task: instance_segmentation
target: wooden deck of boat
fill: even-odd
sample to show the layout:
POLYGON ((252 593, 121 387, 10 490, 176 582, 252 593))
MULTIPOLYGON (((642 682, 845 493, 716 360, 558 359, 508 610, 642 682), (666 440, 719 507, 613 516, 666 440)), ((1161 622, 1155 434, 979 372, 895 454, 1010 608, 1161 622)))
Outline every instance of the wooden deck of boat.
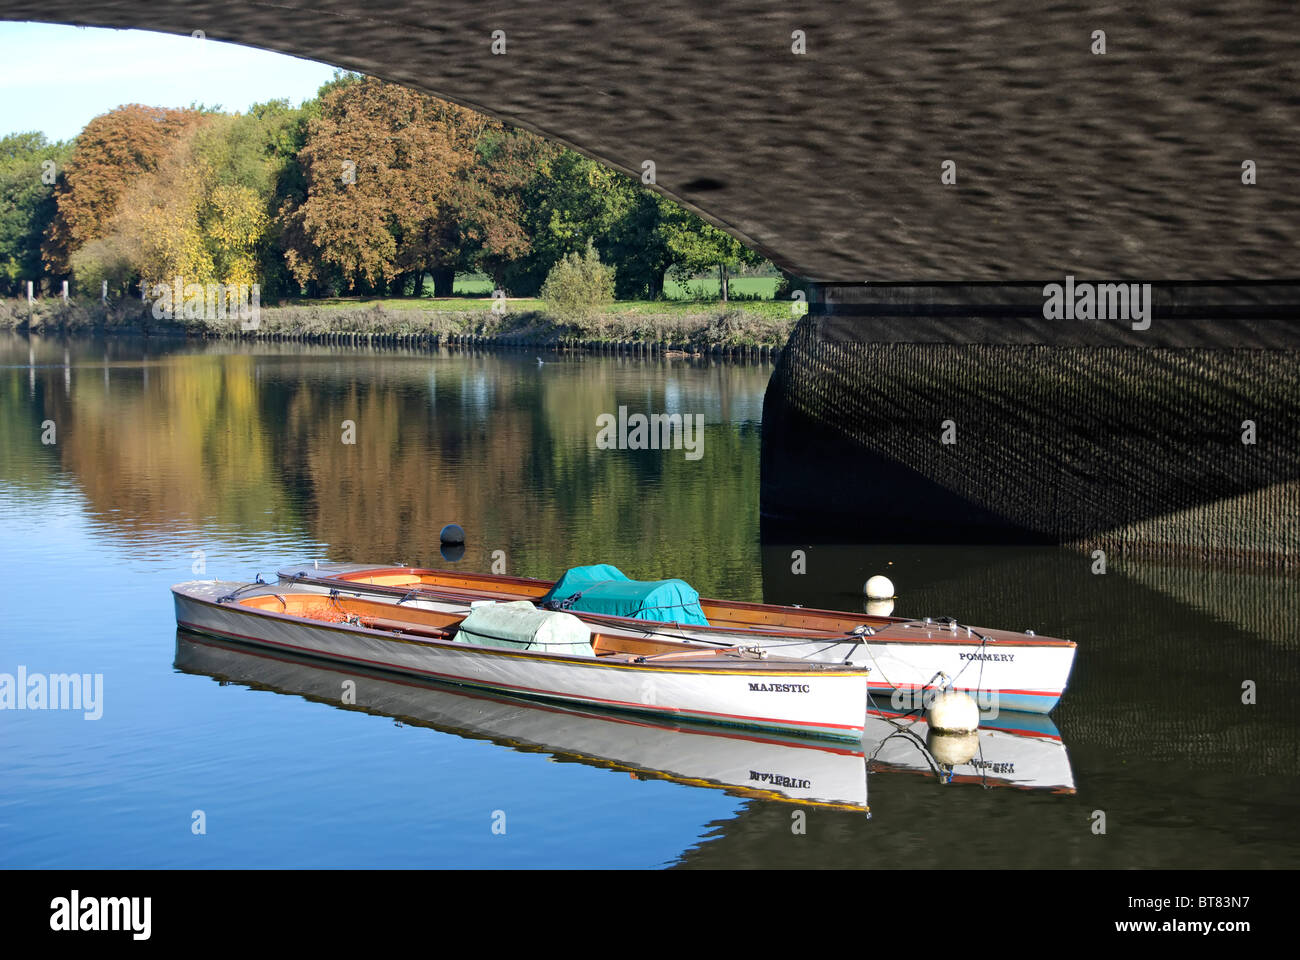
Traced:
MULTIPOLYGON (((825 640, 844 639, 863 626, 874 629, 873 642, 923 642, 940 644, 981 642, 985 639, 1000 645, 1040 646, 1075 646, 1071 640, 992 628, 976 628, 968 635, 965 624, 954 630, 947 624, 898 617, 858 616, 839 611, 703 598, 699 602, 711 629, 737 631, 750 636, 767 632, 794 639, 825 640)), ((455 600, 538 600, 554 587, 551 581, 502 575, 451 572, 422 568, 379 567, 331 576, 326 573, 321 579, 374 586, 400 596, 414 590, 449 593, 455 600)), ((582 617, 617 628, 635 627, 691 629, 685 625, 584 612, 582 617)))

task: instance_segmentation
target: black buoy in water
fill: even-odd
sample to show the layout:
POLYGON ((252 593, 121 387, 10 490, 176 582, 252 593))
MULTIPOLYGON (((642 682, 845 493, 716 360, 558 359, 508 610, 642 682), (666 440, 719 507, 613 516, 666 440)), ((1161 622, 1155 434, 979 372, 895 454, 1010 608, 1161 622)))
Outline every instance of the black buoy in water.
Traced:
POLYGON ((449 544, 454 545, 463 545, 465 542, 465 532, 461 526, 453 523, 443 527, 440 533, 440 542, 445 545, 449 544))

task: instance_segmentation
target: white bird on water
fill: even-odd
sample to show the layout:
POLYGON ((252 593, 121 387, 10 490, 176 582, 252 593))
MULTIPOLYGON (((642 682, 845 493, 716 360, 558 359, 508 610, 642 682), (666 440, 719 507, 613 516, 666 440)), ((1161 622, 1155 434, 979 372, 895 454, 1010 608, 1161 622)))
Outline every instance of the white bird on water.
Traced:
POLYGON ((540 357, 536 357, 538 365, 544 365, 545 361, 543 361, 540 357))

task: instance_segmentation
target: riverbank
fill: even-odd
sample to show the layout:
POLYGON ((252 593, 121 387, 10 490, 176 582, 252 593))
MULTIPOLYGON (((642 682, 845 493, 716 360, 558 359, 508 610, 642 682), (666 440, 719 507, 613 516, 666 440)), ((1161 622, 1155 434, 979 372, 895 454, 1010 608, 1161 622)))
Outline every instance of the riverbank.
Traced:
POLYGON ((45 334, 106 334, 341 343, 460 345, 548 350, 573 349, 606 352, 768 358, 779 354, 795 324, 787 303, 768 301, 743 301, 728 305, 693 302, 636 302, 612 304, 608 311, 580 327, 555 321, 534 301, 507 302, 504 312, 494 312, 491 301, 451 297, 445 300, 378 301, 336 301, 260 307, 256 328, 246 329, 239 319, 155 319, 150 305, 139 300, 105 304, 45 299, 29 304, 23 300, 0 300, 0 329, 45 334))

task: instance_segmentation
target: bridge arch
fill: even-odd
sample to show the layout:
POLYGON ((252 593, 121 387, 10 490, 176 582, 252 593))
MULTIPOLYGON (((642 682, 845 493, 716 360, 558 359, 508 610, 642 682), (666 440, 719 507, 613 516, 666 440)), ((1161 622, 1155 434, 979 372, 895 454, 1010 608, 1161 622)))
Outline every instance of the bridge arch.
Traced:
POLYGON ((0 18, 192 34, 307 57, 410 86, 529 129, 635 176, 653 159, 660 190, 795 273, 818 281, 936 283, 1058 279, 1065 274, 1148 280, 1292 280, 1298 274, 1291 253, 1300 234, 1300 196, 1290 187, 1300 169, 1300 98, 1295 97, 1300 41, 1290 10, 1261 0, 1177 2, 1137 12, 1117 0, 1098 0, 1068 9, 1027 7, 1019 1, 840 4, 818 0, 793 9, 777 1, 549 3, 460 0, 202 0, 0 0, 0 18), (493 31, 505 31, 505 53, 492 53, 493 31), (1241 182, 1245 160, 1258 170, 1255 184, 1241 182))

